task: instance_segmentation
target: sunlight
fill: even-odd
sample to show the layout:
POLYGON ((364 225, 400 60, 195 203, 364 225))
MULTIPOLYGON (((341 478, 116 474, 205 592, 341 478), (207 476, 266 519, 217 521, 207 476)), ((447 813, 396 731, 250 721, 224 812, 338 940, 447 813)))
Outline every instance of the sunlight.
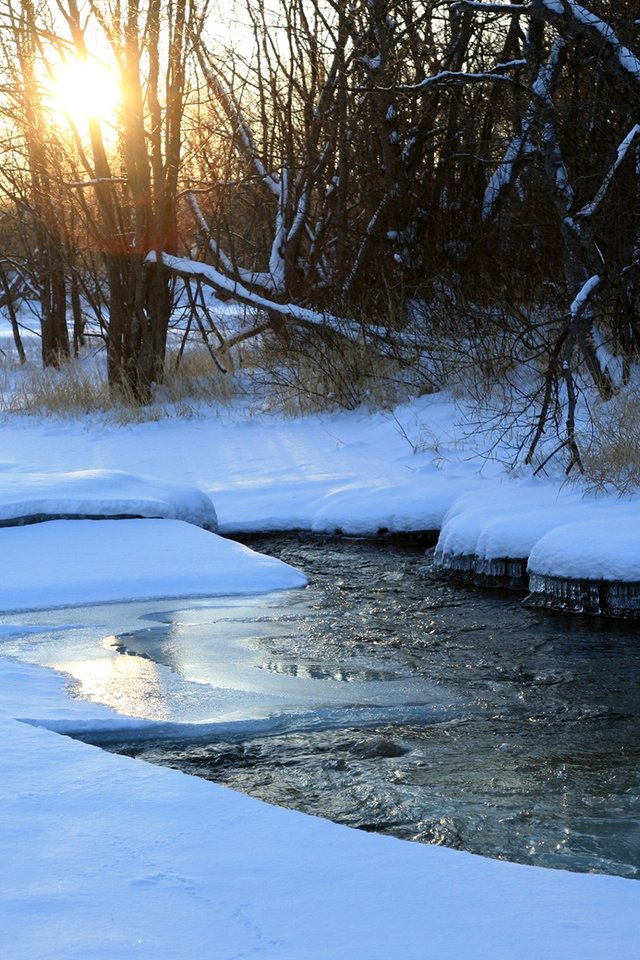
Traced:
POLYGON ((57 66, 52 77, 47 83, 47 102, 52 113, 77 125, 85 124, 90 119, 113 120, 121 98, 119 85, 114 74, 101 64, 95 61, 69 60, 57 66))
POLYGON ((76 660, 63 660, 52 665, 54 669, 72 677, 76 683, 76 690, 79 697, 105 704, 115 710, 128 716, 162 721, 170 718, 166 702, 170 695, 166 679, 167 672, 150 660, 134 656, 121 656, 113 654, 107 658, 88 657, 76 660))

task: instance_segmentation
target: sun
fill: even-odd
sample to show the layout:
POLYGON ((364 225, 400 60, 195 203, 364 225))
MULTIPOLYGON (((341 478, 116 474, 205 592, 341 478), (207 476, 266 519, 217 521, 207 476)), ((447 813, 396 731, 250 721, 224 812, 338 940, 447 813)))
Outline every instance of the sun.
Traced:
POLYGON ((47 83, 47 93, 46 97, 50 111, 60 118, 73 122, 76 126, 83 125, 91 119, 114 121, 121 97, 118 82, 113 73, 97 61, 67 60, 56 67, 47 83))

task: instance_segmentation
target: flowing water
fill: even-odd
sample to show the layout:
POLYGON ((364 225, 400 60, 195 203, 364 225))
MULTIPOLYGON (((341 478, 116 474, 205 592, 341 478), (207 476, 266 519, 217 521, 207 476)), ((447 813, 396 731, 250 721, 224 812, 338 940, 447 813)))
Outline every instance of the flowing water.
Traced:
POLYGON ((527 863, 640 878, 640 631, 637 625, 599 619, 567 618, 521 608, 519 595, 465 589, 443 581, 422 549, 354 541, 261 537, 250 543, 307 571, 310 587, 262 597, 118 605, 26 615, 0 637, 0 653, 51 665, 72 675, 75 693, 152 723, 102 721, 81 739, 219 782, 263 799, 357 827, 527 863))

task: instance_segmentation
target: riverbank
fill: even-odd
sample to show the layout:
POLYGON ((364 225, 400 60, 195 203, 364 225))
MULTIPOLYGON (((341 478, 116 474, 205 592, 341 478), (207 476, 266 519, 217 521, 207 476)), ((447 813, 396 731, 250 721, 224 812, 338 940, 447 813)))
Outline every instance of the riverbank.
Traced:
POLYGON ((530 467, 507 472, 508 444, 495 445, 491 460, 484 455, 488 437, 465 427, 463 408, 445 393, 422 397, 388 412, 355 411, 288 419, 235 402, 193 416, 119 425, 96 415, 77 420, 7 417, 2 424, 3 460, 0 466, 0 525, 24 514, 84 516, 89 508, 104 516, 163 516, 211 527, 216 514, 220 532, 227 534, 299 530, 331 535, 380 536, 426 531, 440 532, 436 556, 442 568, 481 583, 527 584, 531 574, 540 587, 538 601, 562 609, 562 596, 578 598, 565 604, 566 611, 636 616, 640 613, 640 541, 632 534, 640 521, 640 495, 587 492, 579 482, 568 482, 562 474, 536 475, 530 467), (606 584, 624 585, 609 601, 606 584))
MULTIPOLYGON (((87 726, 113 717, 107 710, 71 698, 61 676, 3 659, 0 664, 3 753, 0 765, 3 876, 0 885, 0 945, 6 960, 116 960, 129 957, 231 960, 241 956, 282 960, 386 960, 397 956, 406 960, 513 959, 598 960, 609 952, 619 960, 635 958, 640 932, 640 886, 633 881, 531 868, 358 832, 266 805, 173 771, 163 770, 63 738, 44 727, 72 715, 87 726)), ((79 421, 20 417, 3 421, 0 503, 24 506, 25 516, 43 515, 54 506, 66 516, 88 516, 97 497, 74 486, 86 470, 106 486, 99 498, 103 515, 138 516, 110 472, 165 485, 163 497, 137 486, 136 503, 156 501, 135 524, 167 523, 177 505, 170 490, 180 485, 210 497, 221 532, 292 529, 358 535, 446 528, 460 497, 494 500, 493 518, 500 515, 509 490, 525 509, 525 491, 540 490, 540 518, 550 502, 581 501, 582 493, 553 478, 507 477, 501 464, 481 458, 478 439, 456 432, 456 405, 445 395, 422 398, 391 413, 356 412, 291 420, 230 407, 198 417, 118 426, 96 416, 79 421)), ((20 584, 21 597, 4 596, 5 609, 54 603, 58 552, 76 520, 64 520, 18 563, 5 538, 4 561, 20 584)), ((184 595, 194 571, 187 561, 191 546, 180 538, 162 552, 150 541, 135 562, 140 569, 152 555, 163 590, 184 595)), ((124 555, 100 545, 122 519, 91 524, 92 554, 100 560, 100 577, 93 581, 91 600, 99 600, 101 583, 112 601, 131 592, 115 590, 124 555)), ((613 552, 617 530, 627 530, 638 500, 594 497, 585 500, 590 520, 605 503, 613 552)), ((514 536, 522 526, 514 510, 508 519, 514 536)), ((86 597, 78 580, 76 594, 65 602, 81 602, 86 597)), ((79 555, 68 558, 68 583, 79 555)), ((9 527, 0 537, 33 529, 9 527)), ((216 593, 214 577, 200 588, 216 593)), ((208 570, 216 575, 216 558, 208 558, 208 570)), ((556 530, 566 515, 559 506, 556 530)))
POLYGON ((354 830, 270 806, 196 778, 107 753, 32 724, 56 718, 91 723, 108 718, 108 711, 67 697, 64 679, 44 670, 0 660, 3 753, 1 782, 3 876, 0 886, 0 942, 4 960, 127 960, 136 956, 156 960, 253 957, 277 960, 373 960, 475 957, 481 960, 539 960, 539 956, 597 960, 609 952, 619 960, 635 960, 640 932, 640 885, 634 881, 526 867, 354 830))

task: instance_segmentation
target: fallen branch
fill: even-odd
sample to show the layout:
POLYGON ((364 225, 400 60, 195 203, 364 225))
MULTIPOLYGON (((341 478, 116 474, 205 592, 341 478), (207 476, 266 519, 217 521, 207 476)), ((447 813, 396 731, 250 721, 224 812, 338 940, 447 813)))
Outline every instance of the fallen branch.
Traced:
POLYGON ((255 293, 238 281, 223 274, 213 266, 186 258, 178 257, 162 252, 158 256, 155 251, 150 251, 146 258, 147 263, 157 263, 159 259, 163 266, 177 275, 188 278, 195 278, 212 287, 225 296, 238 302, 279 316, 286 320, 303 325, 329 328, 353 341, 362 341, 364 331, 375 337, 386 338, 387 332, 382 328, 374 326, 364 327, 358 323, 337 317, 329 313, 316 311, 293 303, 282 303, 255 293))

